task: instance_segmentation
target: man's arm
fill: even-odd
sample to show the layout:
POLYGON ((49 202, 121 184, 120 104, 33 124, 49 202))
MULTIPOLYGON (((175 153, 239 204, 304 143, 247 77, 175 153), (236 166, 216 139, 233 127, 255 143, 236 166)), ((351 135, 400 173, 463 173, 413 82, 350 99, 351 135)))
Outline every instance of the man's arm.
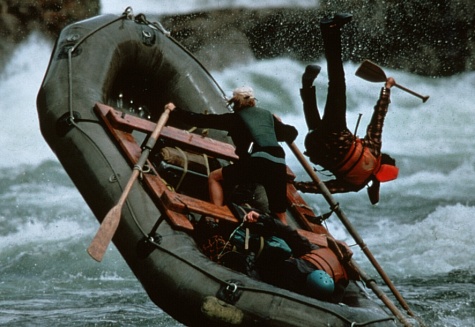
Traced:
POLYGON ((373 114, 371 118, 370 122, 367 127, 366 134, 363 141, 364 146, 368 147, 373 155, 378 158, 381 154, 382 142, 382 136, 383 128, 385 117, 387 113, 390 102, 390 91, 391 87, 395 85, 395 81, 393 77, 388 77, 385 83, 385 86, 381 88, 380 95, 374 108, 373 114))
POLYGON ((190 125, 193 126, 205 128, 210 128, 222 130, 229 130, 233 125, 235 123, 233 114, 229 113, 223 114, 202 114, 189 111, 176 107, 173 103, 169 103, 165 105, 165 109, 168 109, 172 111, 172 118, 177 119, 190 125))
POLYGON ((284 141, 290 143, 291 143, 296 139, 298 135, 298 131, 297 130, 294 126, 290 125, 284 124, 279 117, 274 114, 273 116, 274 118, 274 127, 276 134, 277 140, 280 141, 284 141))
POLYGON ((245 221, 250 224, 252 230, 263 236, 275 236, 284 240, 290 247, 294 256, 300 256, 311 251, 314 247, 308 240, 308 239, 302 236, 293 228, 283 223, 279 220, 271 216, 263 214, 260 214, 254 211, 250 211, 245 217, 245 221))
MULTIPOLYGON (((334 179, 323 182, 331 194, 335 194, 333 193, 338 193, 357 192, 365 186, 357 186, 338 179, 334 179)), ((294 182, 294 186, 300 191, 304 193, 311 193, 320 194, 322 193, 314 182, 294 182)))

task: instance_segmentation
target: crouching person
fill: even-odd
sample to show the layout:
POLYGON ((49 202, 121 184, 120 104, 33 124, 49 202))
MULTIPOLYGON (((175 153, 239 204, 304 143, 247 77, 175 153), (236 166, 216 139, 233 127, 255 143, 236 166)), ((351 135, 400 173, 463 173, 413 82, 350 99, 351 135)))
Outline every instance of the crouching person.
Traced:
POLYGON ((328 238, 327 246, 320 247, 312 243, 306 238, 300 235, 298 231, 267 214, 261 214, 253 210, 246 209, 241 216, 244 221, 244 227, 249 229, 251 235, 259 235, 265 239, 273 237, 274 241, 279 240, 279 249, 273 249, 256 255, 256 251, 250 251, 243 254, 241 249, 236 255, 236 246, 233 247, 233 231, 227 231, 224 237, 213 235, 202 243, 203 252, 213 260, 239 271, 247 274, 252 277, 285 289, 322 300, 336 303, 340 302, 344 294, 345 289, 348 284, 349 276, 354 277, 354 272, 346 266, 353 253, 344 244, 328 238), (285 245, 290 249, 286 256, 285 245))
POLYGON ((245 219, 250 224, 255 224, 260 233, 265 235, 270 233, 284 240, 292 250, 292 256, 285 260, 272 262, 265 265, 256 264, 256 267, 262 280, 279 287, 322 300, 338 303, 342 298, 349 281, 349 275, 355 273, 346 266, 352 254, 350 249, 345 245, 332 239, 328 239, 328 247, 320 247, 312 243, 306 238, 302 236, 294 229, 267 215, 260 214, 255 211, 249 211, 245 219))

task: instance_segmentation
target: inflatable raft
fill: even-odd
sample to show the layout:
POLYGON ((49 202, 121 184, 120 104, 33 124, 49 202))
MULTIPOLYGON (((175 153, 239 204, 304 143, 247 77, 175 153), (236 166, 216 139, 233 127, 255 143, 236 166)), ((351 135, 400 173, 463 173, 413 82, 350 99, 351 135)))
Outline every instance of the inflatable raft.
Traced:
MULTIPOLYGON (((238 220, 227 207, 217 207, 207 201, 206 174, 217 165, 227 164, 238 159, 226 134, 219 131, 197 129, 192 132, 177 124, 164 127, 144 169, 130 191, 122 208, 120 221, 113 242, 154 303, 177 320, 189 326, 395 326, 394 316, 368 295, 362 283, 356 280, 350 282, 340 303, 325 302, 273 286, 213 262, 200 251, 195 242, 195 221, 204 216, 236 224, 238 220)), ((41 132, 100 223, 120 198, 142 152, 143 145, 155 127, 166 103, 172 100, 181 108, 194 108, 197 112, 224 113, 228 110, 223 92, 203 66, 185 49, 177 43, 159 23, 151 23, 142 15, 134 16, 128 7, 121 16, 105 15, 78 22, 64 28, 56 43, 37 100, 41 132)), ((331 237, 321 223, 321 219, 315 214, 289 181, 287 191, 289 223, 312 241, 322 236, 331 237)), ((289 167, 289 180, 294 177, 289 167)))

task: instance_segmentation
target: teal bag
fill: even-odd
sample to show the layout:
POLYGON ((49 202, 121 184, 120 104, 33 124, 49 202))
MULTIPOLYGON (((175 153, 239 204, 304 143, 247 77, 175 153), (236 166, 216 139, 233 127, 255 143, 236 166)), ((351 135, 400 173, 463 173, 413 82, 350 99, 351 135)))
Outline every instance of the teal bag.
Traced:
POLYGON ((287 243, 282 239, 275 236, 261 236, 251 232, 247 227, 240 226, 235 231, 230 240, 231 244, 235 246, 237 251, 245 253, 248 252, 254 252, 256 260, 268 262, 283 261, 287 259, 291 256, 292 252, 287 243), (246 238, 246 233, 248 234, 246 238))

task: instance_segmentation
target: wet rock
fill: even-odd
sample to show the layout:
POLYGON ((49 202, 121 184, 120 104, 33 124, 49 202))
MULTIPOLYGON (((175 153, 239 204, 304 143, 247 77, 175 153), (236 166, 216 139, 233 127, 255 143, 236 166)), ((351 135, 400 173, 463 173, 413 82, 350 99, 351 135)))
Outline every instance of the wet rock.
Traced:
POLYGON ((324 12, 347 11, 354 13, 354 22, 350 37, 349 46, 352 60, 359 61, 364 58, 371 58, 382 65, 429 76, 446 76, 469 70, 475 70, 475 40, 474 36, 475 4, 474 0, 431 0, 425 1, 415 0, 407 1, 391 0, 381 1, 355 0, 350 2, 343 0, 337 0, 324 3, 320 9, 324 12))
POLYGON ((475 39, 474 31, 475 3, 471 0, 447 1, 406 1, 390 0, 383 2, 364 0, 346 1, 323 2, 318 9, 262 9, 256 10, 242 9, 217 10, 204 13, 165 17, 160 17, 161 22, 172 31, 172 35, 198 56, 208 67, 216 69, 237 61, 246 62, 251 54, 254 58, 263 59, 285 56, 308 62, 317 60, 323 56, 323 50, 319 27, 319 20, 326 16, 332 17, 336 12, 349 12, 353 14, 353 22, 345 26, 343 34, 344 50, 343 54, 344 60, 360 62, 364 59, 370 59, 383 66, 407 71, 426 76, 446 76, 469 70, 475 69, 475 39))
MULTIPOLYGON (((351 12, 355 19, 344 28, 344 60, 360 62, 364 59, 370 59, 383 66, 407 71, 426 76, 446 76, 475 69, 475 41, 474 32, 475 2, 471 0, 430 0, 426 1, 414 0, 405 1, 387 0, 383 2, 371 0, 336 0, 321 3, 320 7, 311 9, 295 8, 243 9, 225 9, 171 16, 147 17, 150 21, 160 20, 164 26, 172 32, 172 36, 180 42, 210 69, 221 69, 235 63, 244 63, 255 58, 265 59, 285 56, 306 62, 318 61, 323 55, 319 24, 320 19, 326 15, 331 16, 337 12, 351 12)), ((69 23, 99 14, 99 1, 73 0, 0 0, 0 68, 12 45, 22 40, 35 29, 41 31, 54 39, 62 28, 69 23)))
POLYGON ((34 31, 39 31, 52 38, 56 38, 62 28, 70 23, 90 17, 99 14, 100 8, 100 0, 0 0, 0 71, 5 64, 13 50, 15 45, 28 37, 28 35, 34 31))
POLYGON ((265 59, 286 56, 305 61, 315 60, 321 55, 320 37, 315 10, 269 9, 252 10, 244 9, 230 9, 228 10, 217 10, 204 13, 195 13, 187 15, 159 17, 160 20, 165 27, 171 30, 172 36, 185 46, 209 67, 213 69, 219 69, 234 63, 246 62, 252 58, 265 59))
POLYGON ((68 24, 80 20, 99 14, 100 8, 100 0, 0 0, 0 24, 10 25, 10 29, 6 30, 2 30, 2 36, 18 41, 33 30, 37 29, 54 37, 56 37, 61 29, 68 24))

